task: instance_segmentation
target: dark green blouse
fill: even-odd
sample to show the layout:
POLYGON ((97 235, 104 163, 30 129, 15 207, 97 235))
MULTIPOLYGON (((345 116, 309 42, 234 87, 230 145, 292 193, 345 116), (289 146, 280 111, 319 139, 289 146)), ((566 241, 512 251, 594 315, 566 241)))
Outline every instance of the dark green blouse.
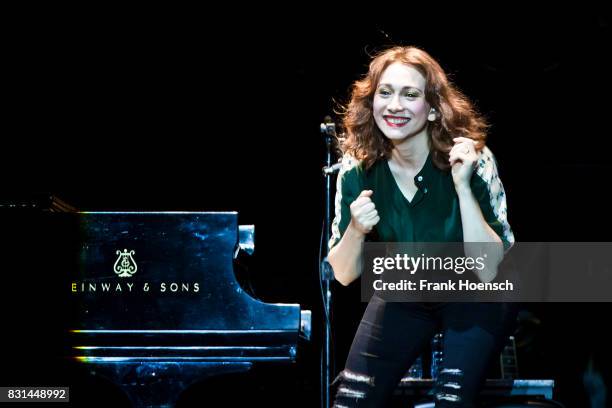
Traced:
MULTIPOLYGON (((386 159, 378 160, 369 170, 365 170, 360 162, 347 155, 343 157, 341 170, 338 176, 335 203, 335 217, 332 227, 332 236, 329 243, 330 249, 340 240, 350 221, 350 205, 363 190, 373 190, 372 198, 381 219, 368 237, 368 241, 393 242, 463 242, 463 235, 459 203, 450 171, 442 171, 433 164, 430 153, 421 171, 415 176, 414 181, 418 189, 412 200, 408 201, 399 188, 392 174, 386 159)), ((472 191, 479 204, 485 219, 502 240, 506 250, 510 248, 514 241, 513 233, 507 221, 507 209, 504 188, 498 176, 496 163, 493 154, 486 146, 481 153, 471 180, 472 191)))

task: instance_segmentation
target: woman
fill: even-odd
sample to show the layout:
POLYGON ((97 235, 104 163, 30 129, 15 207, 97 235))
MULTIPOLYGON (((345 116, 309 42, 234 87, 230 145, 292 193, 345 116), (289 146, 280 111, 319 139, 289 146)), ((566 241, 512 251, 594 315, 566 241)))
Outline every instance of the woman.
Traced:
MULTIPOLYGON (((328 259, 339 282, 346 286, 359 277, 363 243, 366 239, 387 242, 490 242, 497 249, 489 255, 486 269, 474 272, 481 281, 488 282, 495 278, 497 266, 514 241, 513 234, 507 222, 504 189, 498 177, 494 156, 485 145, 486 124, 469 102, 448 80, 440 65, 424 51, 414 47, 394 47, 379 54, 371 61, 368 74, 354 84, 344 120, 347 137, 343 145, 343 165, 338 178, 335 215, 328 259)), ((374 294, 369 303, 351 347, 345 368, 338 377, 336 406, 382 407, 389 398, 399 381, 436 332, 444 333, 444 360, 433 391, 437 407, 470 407, 484 380, 489 362, 501 349, 516 316, 514 308, 501 303, 388 303, 374 294)), ((474 246, 465 245, 465 256, 476 256, 474 246)))

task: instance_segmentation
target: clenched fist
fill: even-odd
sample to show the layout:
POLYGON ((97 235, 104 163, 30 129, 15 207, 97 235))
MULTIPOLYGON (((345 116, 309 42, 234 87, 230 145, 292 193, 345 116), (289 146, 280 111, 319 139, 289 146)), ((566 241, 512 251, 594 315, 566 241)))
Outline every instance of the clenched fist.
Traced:
POLYGON ((363 190, 360 194, 350 205, 351 219, 351 225, 357 230, 365 235, 370 232, 375 225, 380 221, 375 205, 371 199, 373 192, 372 190, 363 190))
POLYGON ((455 143, 449 154, 449 162, 452 168, 452 175, 456 190, 470 186, 470 179, 477 163, 479 155, 477 150, 475 140, 464 137, 457 137, 453 139, 455 143))

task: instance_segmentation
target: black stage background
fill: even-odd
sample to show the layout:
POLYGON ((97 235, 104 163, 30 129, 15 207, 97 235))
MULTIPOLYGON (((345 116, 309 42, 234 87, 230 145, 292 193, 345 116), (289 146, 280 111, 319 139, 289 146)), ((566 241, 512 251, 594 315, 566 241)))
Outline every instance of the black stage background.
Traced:
MULTIPOLYGON (((267 302, 296 302, 314 311, 315 332, 312 344, 305 347, 297 366, 245 381, 266 383, 271 396, 283 385, 293 404, 318 405, 318 359, 321 323, 317 260, 323 198, 322 166, 324 149, 318 123, 346 98, 349 85, 365 71, 369 53, 391 44, 417 45, 431 53, 492 123, 488 144, 497 157, 508 197, 509 219, 518 241, 610 241, 609 175, 612 168, 609 125, 610 19, 599 9, 587 9, 535 14, 504 11, 482 15, 441 17, 433 10, 416 13, 394 10, 366 11, 355 21, 347 15, 296 9, 282 17, 238 17, 229 13, 165 14, 165 10, 112 11, 37 10, 12 14, 13 23, 5 39, 5 123, 2 174, 7 198, 49 191, 81 210, 237 210, 242 224, 256 224, 255 282, 260 297, 267 302)), ((61 358, 63 306, 70 290, 60 285, 62 268, 44 261, 48 252, 37 217, 20 215, 19 234, 9 228, 3 260, 20 253, 19 267, 4 267, 2 385, 71 385, 77 401, 97 393, 96 400, 122 400, 112 387, 69 370, 61 358)), ((571 407, 588 406, 583 375, 590 357, 608 386, 612 383, 610 364, 609 304, 527 304, 534 318, 526 325, 518 360, 524 377, 556 379, 556 398, 571 407)), ((359 283, 346 288, 334 284, 336 357, 336 371, 340 370, 364 305, 359 302, 359 283)), ((196 386, 184 401, 208 398, 196 386)), ((62 234, 54 231, 51 239, 61 247, 62 234)))

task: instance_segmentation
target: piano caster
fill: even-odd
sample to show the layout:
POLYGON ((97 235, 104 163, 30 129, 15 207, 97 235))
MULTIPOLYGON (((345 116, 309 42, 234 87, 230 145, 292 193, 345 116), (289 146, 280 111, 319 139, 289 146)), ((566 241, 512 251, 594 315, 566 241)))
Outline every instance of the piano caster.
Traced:
POLYGON ((101 361, 92 363, 93 367, 93 374, 100 376, 118 385, 126 394, 134 407, 161 408, 173 408, 183 391, 197 381, 218 375, 239 373, 249 371, 252 367, 252 363, 248 362, 241 363, 209 362, 159 361, 155 362, 147 361, 137 361, 123 362, 111 361, 105 362, 101 361))

